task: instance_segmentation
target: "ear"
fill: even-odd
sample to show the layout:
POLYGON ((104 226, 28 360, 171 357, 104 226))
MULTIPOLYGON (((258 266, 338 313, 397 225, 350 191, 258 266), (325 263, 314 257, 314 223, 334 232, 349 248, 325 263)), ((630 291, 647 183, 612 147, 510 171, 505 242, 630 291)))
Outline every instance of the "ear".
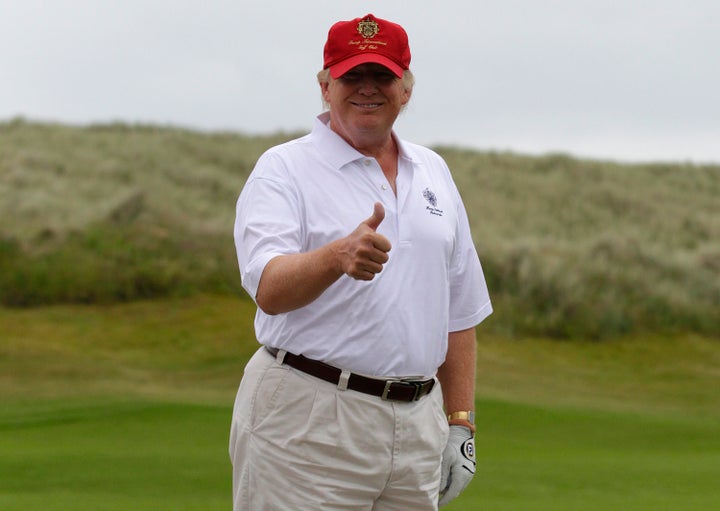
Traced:
POLYGON ((330 98, 329 89, 329 82, 327 81, 320 81, 319 84, 321 89, 321 93, 323 98, 325 102, 329 104, 329 96, 330 98))
POLYGON ((404 97, 402 103, 403 106, 405 106, 410 100, 412 93, 412 88, 407 88, 405 89, 404 90, 404 97))

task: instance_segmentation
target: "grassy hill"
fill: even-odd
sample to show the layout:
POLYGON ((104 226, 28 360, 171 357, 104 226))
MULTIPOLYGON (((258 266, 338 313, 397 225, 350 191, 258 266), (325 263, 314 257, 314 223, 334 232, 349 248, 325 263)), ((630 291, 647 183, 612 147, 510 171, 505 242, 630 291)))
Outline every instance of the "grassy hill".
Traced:
MULTIPOLYGON (((254 306, 241 292, 231 235, 235 200, 256 159, 266 148, 292 136, 256 137, 228 133, 206 134, 166 127, 116 125, 77 127, 14 121, 0 124, 0 405, 0 506, 3 511, 134 511, 229 509, 231 496, 227 441, 233 397, 245 363, 257 347, 252 330, 254 306)), ((447 510, 545 511, 622 509, 636 511, 720 508, 720 350, 719 207, 720 167, 679 164, 628 165, 580 160, 561 155, 538 157, 437 148, 451 166, 466 203, 497 311, 479 330, 476 408, 478 412, 478 473, 470 486, 447 510), (557 337, 578 338, 580 342, 559 342, 557 337)))
MULTIPOLYGON (((636 165, 581 160, 562 155, 535 157, 442 147, 436 148, 448 161, 465 201, 496 309, 487 326, 504 335, 603 338, 638 332, 693 332, 716 337, 720 332, 720 167, 665 163, 636 165)), ((242 295, 231 237, 235 200, 258 156, 269 147, 294 136, 287 133, 265 138, 231 133, 203 133, 167 127, 116 124, 82 127, 35 123, 17 119, 0 125, 0 304, 24 306, 53 303, 103 303, 208 292, 242 295)))

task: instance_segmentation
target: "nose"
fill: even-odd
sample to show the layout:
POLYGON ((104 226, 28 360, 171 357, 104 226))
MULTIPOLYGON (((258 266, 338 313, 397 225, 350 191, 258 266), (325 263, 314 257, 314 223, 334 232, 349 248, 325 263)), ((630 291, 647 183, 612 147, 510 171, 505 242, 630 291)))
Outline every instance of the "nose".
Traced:
POLYGON ((358 93, 366 95, 372 95, 377 93, 378 89, 377 81, 373 75, 368 73, 363 75, 358 87, 358 93))

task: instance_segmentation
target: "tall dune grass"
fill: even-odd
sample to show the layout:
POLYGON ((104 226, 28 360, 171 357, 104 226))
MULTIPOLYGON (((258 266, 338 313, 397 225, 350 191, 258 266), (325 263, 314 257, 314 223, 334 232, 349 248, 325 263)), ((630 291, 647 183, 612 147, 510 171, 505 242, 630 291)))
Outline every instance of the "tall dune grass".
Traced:
MULTIPOLYGON (((720 177, 720 166, 664 163, 627 165, 613 162, 579 160, 565 155, 530 157, 509 153, 482 152, 443 147, 437 149, 448 161, 467 206, 476 242, 497 311, 487 325, 506 334, 601 338, 639 331, 690 331, 720 336, 720 177)), ((0 301, 8 306, 30 306, 42 303, 116 301, 209 291, 241 294, 231 234, 236 197, 259 155, 267 148, 297 135, 285 134, 263 137, 229 133, 202 133, 170 127, 117 124, 80 127, 34 123, 17 119, 0 124, 0 301)))
POLYGON ((482 153, 449 148, 439 148, 453 170, 470 215, 472 228, 497 303, 497 322, 508 331, 566 337, 580 336, 598 338, 641 330, 694 331, 718 335, 720 321, 720 166, 658 163, 629 165, 610 162, 578 160, 562 154, 531 158, 514 154, 482 153))

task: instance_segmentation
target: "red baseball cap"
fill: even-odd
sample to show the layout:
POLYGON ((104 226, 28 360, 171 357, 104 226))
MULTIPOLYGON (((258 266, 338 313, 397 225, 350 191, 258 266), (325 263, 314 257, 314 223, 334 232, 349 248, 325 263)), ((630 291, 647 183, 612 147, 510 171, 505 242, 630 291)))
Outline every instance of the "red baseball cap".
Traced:
POLYGON ((335 80, 354 67, 366 63, 376 63, 384 66, 391 70, 396 76, 402 77, 403 71, 409 68, 411 57, 407 34, 401 26, 389 21, 377 18, 373 14, 369 14, 364 17, 348 21, 341 21, 336 23, 330 28, 327 41, 324 48, 324 69, 329 68, 331 75, 335 80))

